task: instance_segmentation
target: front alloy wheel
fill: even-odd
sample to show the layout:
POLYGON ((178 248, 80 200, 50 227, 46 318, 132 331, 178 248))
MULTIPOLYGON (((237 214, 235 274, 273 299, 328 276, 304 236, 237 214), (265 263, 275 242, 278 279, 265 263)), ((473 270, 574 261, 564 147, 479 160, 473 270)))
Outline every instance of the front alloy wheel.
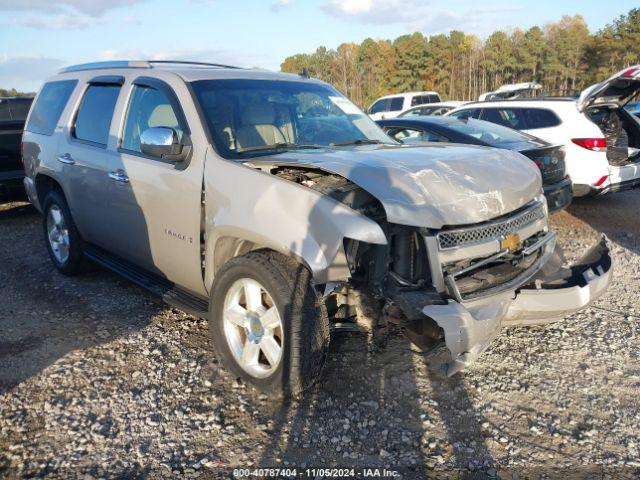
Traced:
POLYGON ((220 360, 233 374, 274 398, 295 397, 318 380, 328 350, 329 336, 327 313, 323 300, 314 286, 310 270, 294 259, 269 250, 258 250, 230 260, 216 273, 211 292, 209 319, 212 339, 220 360))
POLYGON ((283 334, 283 327, 280 315, 269 292, 258 281, 248 278, 241 278, 232 285, 225 298, 223 314, 224 331, 230 350, 239 366, 250 375, 257 378, 263 378, 268 376, 276 370, 282 358, 283 334))

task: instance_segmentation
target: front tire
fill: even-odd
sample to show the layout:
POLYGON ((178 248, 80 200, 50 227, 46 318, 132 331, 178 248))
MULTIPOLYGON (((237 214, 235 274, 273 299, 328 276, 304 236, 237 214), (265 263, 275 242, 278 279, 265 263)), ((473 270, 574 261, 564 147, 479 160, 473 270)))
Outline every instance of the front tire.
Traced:
POLYGON ((296 396, 309 387, 318 379, 325 361, 329 343, 329 325, 325 306, 314 287, 309 270, 293 259, 271 251, 261 250, 230 260, 216 275, 212 289, 210 313, 210 329, 213 343, 224 365, 238 377, 272 397, 281 398, 296 396))
POLYGON ((82 241, 76 227, 65 199, 61 192, 52 191, 47 194, 43 203, 43 228, 48 252, 52 262, 59 272, 68 276, 73 276, 80 272, 84 259, 82 249, 82 241))

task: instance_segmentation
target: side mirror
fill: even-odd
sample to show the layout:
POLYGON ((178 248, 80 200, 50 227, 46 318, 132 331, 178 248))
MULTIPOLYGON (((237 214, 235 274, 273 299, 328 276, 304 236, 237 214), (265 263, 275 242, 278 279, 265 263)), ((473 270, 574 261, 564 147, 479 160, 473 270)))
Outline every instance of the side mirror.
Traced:
POLYGON ((141 145, 141 152, 148 155, 172 161, 183 161, 186 156, 186 150, 183 145, 179 143, 177 132, 174 129, 166 127, 153 127, 143 131, 140 137, 141 145))

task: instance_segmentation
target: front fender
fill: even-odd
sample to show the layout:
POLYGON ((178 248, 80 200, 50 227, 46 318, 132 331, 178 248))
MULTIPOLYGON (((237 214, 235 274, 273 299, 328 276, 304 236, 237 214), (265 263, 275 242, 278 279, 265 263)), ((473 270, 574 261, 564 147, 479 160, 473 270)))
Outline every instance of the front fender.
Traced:
POLYGON ((316 283, 346 280, 349 274, 343 250, 343 240, 348 238, 375 244, 387 244, 386 236, 378 224, 347 206, 306 187, 292 183, 267 173, 236 163, 220 159, 213 152, 205 167, 205 227, 206 236, 205 259, 205 284, 211 286, 215 272, 216 246, 222 238, 234 238, 240 241, 251 242, 259 248, 269 248, 297 258, 310 269, 316 283))

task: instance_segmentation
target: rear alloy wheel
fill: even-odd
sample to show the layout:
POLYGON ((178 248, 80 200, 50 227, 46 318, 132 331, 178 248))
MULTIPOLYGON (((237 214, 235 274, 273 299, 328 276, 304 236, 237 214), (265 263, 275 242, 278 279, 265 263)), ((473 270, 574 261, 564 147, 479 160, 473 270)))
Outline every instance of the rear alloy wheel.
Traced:
POLYGON ((61 211, 59 207, 56 204, 52 205, 47 214, 46 223, 47 236, 51 250, 57 262, 58 263, 63 264, 68 261, 69 255, 70 240, 68 227, 61 211))
POLYGON ((52 262, 58 271, 69 276, 77 274, 81 270, 84 259, 82 249, 82 240, 77 230, 64 196, 58 191, 50 191, 43 201, 43 227, 47 248, 52 262))
POLYGON ((209 321, 212 339, 219 357, 224 365, 238 377, 274 398, 285 398, 297 395, 310 386, 318 379, 325 361, 329 342, 328 320, 325 305, 314 286, 310 271, 295 260, 272 251, 260 250, 230 260, 216 274, 211 294, 209 321))

